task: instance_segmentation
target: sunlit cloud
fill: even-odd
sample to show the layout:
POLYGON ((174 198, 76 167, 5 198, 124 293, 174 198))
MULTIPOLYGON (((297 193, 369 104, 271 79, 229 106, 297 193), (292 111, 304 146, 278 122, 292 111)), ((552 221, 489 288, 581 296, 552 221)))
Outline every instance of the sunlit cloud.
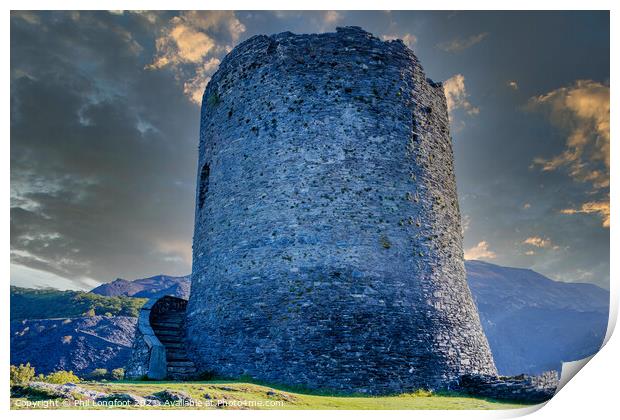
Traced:
POLYGON ((485 241, 481 241, 475 246, 465 250, 464 253, 464 258, 468 260, 493 259, 497 256, 495 252, 489 249, 489 244, 485 241))
POLYGON ((551 246, 552 244, 551 240, 548 238, 544 238, 536 236, 526 238, 523 242, 523 244, 533 246, 539 248, 547 248, 551 246))
POLYGON ((443 85, 449 114, 452 121, 452 112, 458 109, 464 110, 469 115, 478 115, 480 111, 478 107, 472 105, 468 100, 469 95, 466 89, 464 76, 461 74, 456 74, 444 82, 443 85))
POLYGON ((157 69, 170 68, 174 71, 176 76, 183 84, 184 93, 193 103, 200 104, 204 88, 219 65, 221 56, 231 50, 245 30, 245 26, 238 20, 234 12, 230 11, 186 11, 171 19, 163 30, 162 35, 156 39, 156 55, 152 63, 147 66, 148 69, 157 69))
POLYGON ((196 68, 195 76, 188 80, 184 84, 184 92, 194 103, 199 104, 201 103, 204 90, 213 73, 216 71, 221 61, 217 58, 213 57, 203 63, 203 65, 196 68))
POLYGON ((405 34, 401 36, 399 35, 382 35, 382 39, 385 41, 390 41, 399 39, 402 40, 405 45, 411 49, 413 49, 414 46, 417 42, 417 38, 415 35, 408 33, 405 34))
POLYGON ((329 25, 333 25, 340 21, 342 17, 340 13, 336 11, 327 11, 324 13, 323 20, 324 22, 329 25))
POLYGON ((510 80, 507 82, 507 86, 512 89, 514 90, 518 90, 519 87, 517 81, 515 80, 510 80))
POLYGON ((437 44, 438 48, 444 51, 454 53, 463 51, 479 43, 489 35, 485 32, 473 35, 466 38, 456 38, 450 41, 437 44))
POLYGON ((579 80, 573 85, 554 90, 546 94, 531 98, 528 105, 529 109, 546 111, 552 123, 567 133, 565 148, 563 152, 551 158, 534 158, 533 167, 538 167, 545 171, 564 170, 574 181, 591 184, 591 194, 597 194, 602 198, 587 201, 575 208, 567 208, 560 211, 564 214, 598 214, 602 219, 602 227, 609 227, 610 221, 609 199, 608 192, 610 181, 610 93, 609 86, 592 80, 579 80))
POLYGON ((610 227, 610 205, 609 201, 599 201, 597 202, 588 202, 584 203, 578 208, 572 208, 562 209, 560 213, 569 215, 578 214, 596 214, 600 216, 602 220, 602 226, 608 228, 610 227))
POLYGON ((577 181, 590 183, 595 191, 609 187, 610 147, 610 96, 609 86, 589 80, 579 80, 573 86, 563 87, 550 92, 530 99, 529 104, 529 109, 542 110, 548 114, 552 123, 568 133, 565 150, 560 154, 551 158, 545 158, 539 157, 534 160, 534 166, 539 167, 544 171, 554 171, 560 169, 566 169, 570 177, 577 181))

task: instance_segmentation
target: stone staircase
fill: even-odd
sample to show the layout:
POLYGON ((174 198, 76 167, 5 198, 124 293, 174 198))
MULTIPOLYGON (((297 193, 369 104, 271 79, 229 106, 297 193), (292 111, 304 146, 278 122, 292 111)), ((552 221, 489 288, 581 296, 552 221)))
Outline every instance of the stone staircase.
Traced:
POLYGON ((195 378, 197 374, 196 368, 193 362, 189 359, 185 343, 185 304, 167 305, 151 315, 150 324, 155 334, 161 343, 165 347, 166 353, 167 377, 171 379, 180 380, 187 380, 195 378))

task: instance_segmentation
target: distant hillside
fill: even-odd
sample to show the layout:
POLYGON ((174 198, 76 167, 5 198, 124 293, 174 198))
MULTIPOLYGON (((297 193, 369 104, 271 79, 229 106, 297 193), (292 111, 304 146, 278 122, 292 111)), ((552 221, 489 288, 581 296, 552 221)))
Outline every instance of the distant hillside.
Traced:
POLYGON ((124 366, 130 354, 137 318, 121 316, 109 317, 96 316, 68 319, 55 319, 11 321, 10 356, 11 364, 30 363, 35 367, 37 373, 47 373, 57 370, 71 370, 80 375, 89 374, 94 368, 104 368, 109 370, 124 366))
POLYGON ((11 320, 81 317, 85 315, 115 315, 135 317, 147 299, 140 299, 125 297, 106 297, 91 293, 75 291, 60 291, 53 289, 30 289, 11 286, 10 291, 11 320))
POLYGON ((152 277, 130 281, 122 279, 118 279, 112 282, 100 285, 90 292, 104 296, 123 296, 149 298, 171 295, 188 299, 190 290, 190 275, 186 276, 178 277, 162 275, 158 275, 152 277))
POLYGON ((466 267, 469 285, 479 310, 482 324, 490 344, 496 365, 501 374, 537 373, 549 369, 561 370, 561 362, 577 360, 593 354, 600 348, 606 332, 608 318, 609 292, 591 284, 555 282, 533 270, 504 267, 479 261, 466 261, 466 267))
MULTIPOLYGON (((606 331, 610 292, 590 284, 568 283, 557 282, 531 270, 504 267, 479 261, 465 261, 469 285, 479 310, 482 324, 489 341, 496 364, 501 374, 539 373, 551 369, 560 370, 562 361, 578 360, 593 354, 599 349, 606 331)), ((114 364, 124 364, 129 354, 122 346, 129 346, 134 333, 125 320, 116 325, 115 318, 102 318, 86 328, 79 322, 64 323, 58 320, 11 323, 11 350, 12 360, 30 361, 34 366, 72 366, 87 371, 103 366, 97 357, 107 358, 103 338, 115 342, 109 350, 114 364), (66 336, 72 336, 71 343, 66 343, 66 336)), ((64 317, 79 316, 93 308, 98 315, 108 313, 136 315, 138 308, 147 300, 128 296, 152 297, 167 294, 188 298, 189 290, 189 277, 157 276, 132 282, 119 280, 98 287, 90 293, 11 288, 11 319, 64 317), (94 292, 112 296, 100 296, 94 292)))

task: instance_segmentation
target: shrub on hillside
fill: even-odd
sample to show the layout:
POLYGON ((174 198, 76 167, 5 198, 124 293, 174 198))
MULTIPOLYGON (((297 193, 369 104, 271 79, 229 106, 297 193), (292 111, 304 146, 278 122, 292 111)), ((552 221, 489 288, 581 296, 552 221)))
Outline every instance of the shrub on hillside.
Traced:
POLYGON ((111 378, 114 380, 123 380, 124 378, 125 373, 124 368, 116 368, 111 371, 111 378))
POLYGON ((10 292, 11 304, 11 320, 57 318, 103 315, 119 316, 117 315, 136 317, 141 307, 146 303, 147 299, 122 296, 108 297, 86 292, 70 291, 61 291, 53 289, 30 289, 11 286, 10 292))
POLYGON ((45 376, 45 382, 55 384, 78 383, 80 382, 80 378, 75 375, 72 371, 66 371, 62 370, 60 371, 53 372, 45 376))
POLYGON ((34 367, 30 367, 30 363, 25 364, 27 365, 21 364, 18 366, 10 365, 10 386, 27 384, 29 382, 33 379, 35 375, 35 371, 34 367))
POLYGON ((108 370, 104 368, 97 368, 87 375, 87 379, 92 380, 99 381, 109 379, 109 377, 108 370))

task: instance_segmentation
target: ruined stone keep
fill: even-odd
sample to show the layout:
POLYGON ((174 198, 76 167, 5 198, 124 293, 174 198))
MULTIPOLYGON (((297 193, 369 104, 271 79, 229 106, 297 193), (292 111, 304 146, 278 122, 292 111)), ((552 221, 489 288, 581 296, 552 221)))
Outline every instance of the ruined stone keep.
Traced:
POLYGON ((446 102, 442 85, 427 79, 417 57, 400 41, 384 42, 357 27, 345 27, 335 33, 296 35, 288 32, 270 36, 254 36, 228 53, 206 88, 202 102, 191 294, 186 313, 187 352, 198 370, 233 377, 247 375, 266 382, 351 392, 385 393, 424 388, 452 387, 462 374, 497 374, 465 277, 461 230, 446 102))

